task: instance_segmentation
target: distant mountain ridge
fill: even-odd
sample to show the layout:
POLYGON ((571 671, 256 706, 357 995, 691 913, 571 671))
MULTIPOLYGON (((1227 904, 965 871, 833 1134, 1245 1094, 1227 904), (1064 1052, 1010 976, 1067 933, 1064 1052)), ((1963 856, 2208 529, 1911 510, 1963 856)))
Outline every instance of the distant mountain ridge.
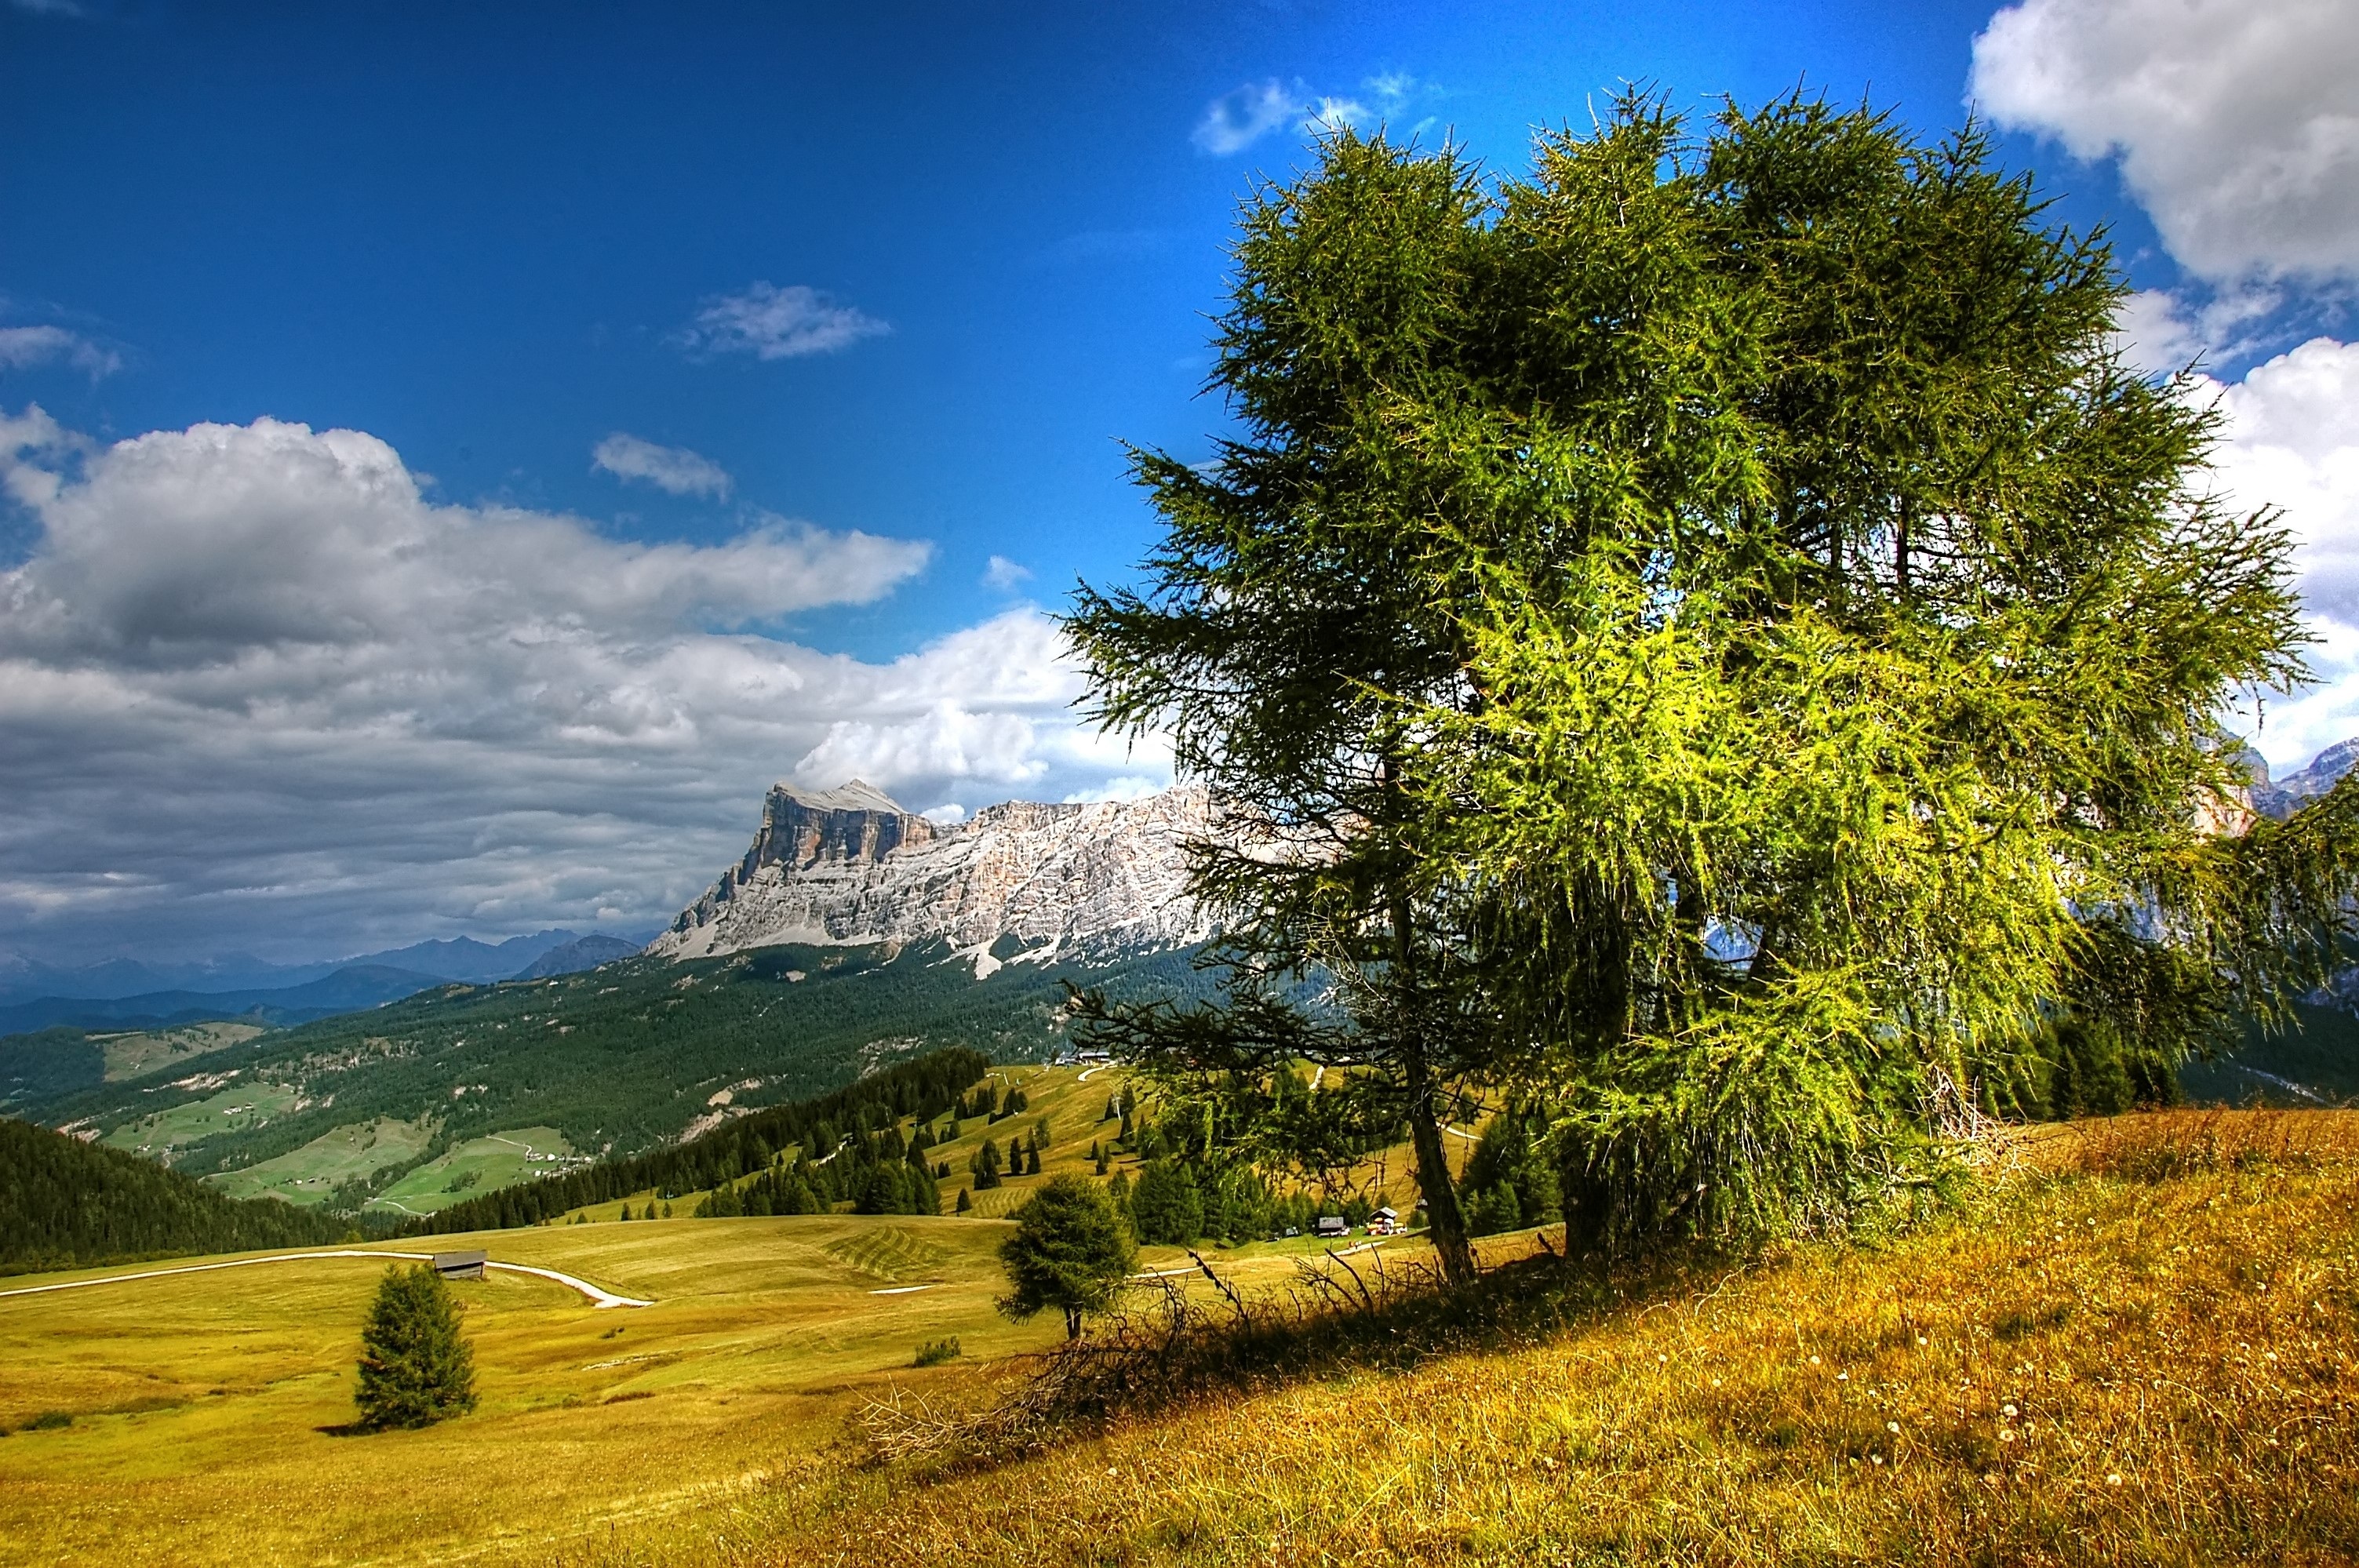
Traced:
POLYGON ((2254 810, 2264 816, 2281 821, 2312 799, 2330 791, 2359 761, 2359 736, 2332 745, 2318 754, 2306 767, 2281 779, 2272 779, 2267 761, 2247 748, 2244 758, 2252 777, 2251 798, 2254 810))
POLYGON ((87 1029, 149 1028, 215 1019, 250 1018, 262 1024, 286 1026, 375 1007, 452 982, 432 975, 381 965, 355 964, 297 986, 212 993, 171 991, 114 998, 43 997, 0 1006, 0 1037, 64 1025, 87 1029))
POLYGON ((0 1004, 40 998, 111 1000, 173 992, 204 995, 278 990, 307 985, 360 965, 416 972, 435 983, 483 984, 513 977, 553 950, 584 940, 582 934, 568 929, 550 929, 493 944, 466 937, 416 942, 404 947, 302 964, 278 964, 243 954, 226 954, 201 963, 168 963, 116 958, 83 966, 60 966, 10 954, 0 954, 0 1004))
POLYGON ((546 978, 595 968, 609 963, 633 956, 643 949, 643 943, 593 932, 545 953, 510 978, 520 981, 546 978))
POLYGON ((655 957, 700 958, 788 942, 830 945, 943 939, 968 954, 982 976, 1007 960, 1039 961, 1077 950, 1146 951, 1189 945, 1205 940, 1211 924, 1186 892, 1188 846, 1215 832, 1210 794, 1199 788, 1178 788, 1137 800, 1060 804, 1012 801, 985 808, 963 824, 944 825, 908 811, 865 781, 855 779, 832 790, 813 790, 781 782, 766 793, 761 823, 747 852, 647 951, 655 957))

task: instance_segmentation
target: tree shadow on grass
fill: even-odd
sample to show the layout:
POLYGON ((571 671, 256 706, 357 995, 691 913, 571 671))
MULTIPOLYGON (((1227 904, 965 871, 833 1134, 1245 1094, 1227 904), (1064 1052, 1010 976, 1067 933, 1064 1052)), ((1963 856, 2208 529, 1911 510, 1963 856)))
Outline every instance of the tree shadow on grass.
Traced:
POLYGON ((1023 1457, 1101 1431, 1115 1419, 1361 1371, 1401 1371, 1440 1356, 1535 1345, 1625 1310, 1690 1296, 1723 1281, 1737 1264, 1730 1256, 1696 1247, 1675 1248, 1636 1263, 1609 1267, 1594 1259, 1566 1260, 1538 1236, 1540 1252, 1495 1266, 1469 1286, 1451 1288, 1428 1266, 1376 1264, 1332 1253, 1301 1263, 1289 1289, 1248 1297, 1193 1252, 1206 1292, 1161 1279, 1147 1283, 1131 1306, 1097 1324, 1088 1335, 1018 1362, 1019 1377, 986 1407, 951 1410, 900 1397, 871 1404, 853 1419, 869 1460, 946 1475, 1023 1457))

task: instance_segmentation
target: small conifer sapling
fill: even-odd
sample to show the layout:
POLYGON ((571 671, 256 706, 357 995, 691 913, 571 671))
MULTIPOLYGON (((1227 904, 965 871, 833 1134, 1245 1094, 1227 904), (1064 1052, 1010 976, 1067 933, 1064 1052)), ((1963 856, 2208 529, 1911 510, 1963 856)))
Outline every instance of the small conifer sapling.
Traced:
POLYGON ((408 1269, 390 1267, 382 1279, 364 1331, 356 1402, 364 1429, 419 1428, 472 1410, 475 1405, 472 1349, 461 1329, 459 1306, 448 1286, 429 1265, 419 1264, 408 1269))

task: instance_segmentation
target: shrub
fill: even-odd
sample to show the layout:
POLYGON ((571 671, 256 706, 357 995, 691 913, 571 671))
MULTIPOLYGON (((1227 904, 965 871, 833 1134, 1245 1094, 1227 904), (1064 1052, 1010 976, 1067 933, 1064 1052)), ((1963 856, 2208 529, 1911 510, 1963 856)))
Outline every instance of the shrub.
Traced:
POLYGON ((963 1354, 960 1341, 956 1336, 950 1336, 942 1339, 924 1342, 918 1346, 913 1363, 915 1367, 927 1367, 940 1365, 959 1357, 963 1354))

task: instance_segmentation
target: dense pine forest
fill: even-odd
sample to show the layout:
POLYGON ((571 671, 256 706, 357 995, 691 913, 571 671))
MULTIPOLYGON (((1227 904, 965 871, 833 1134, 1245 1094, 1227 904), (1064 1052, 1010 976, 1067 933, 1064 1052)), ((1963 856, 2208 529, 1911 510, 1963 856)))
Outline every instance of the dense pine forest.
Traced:
POLYGON ((353 1234, 353 1221, 268 1200, 233 1201, 193 1179, 120 1151, 94 1146, 16 1119, 0 1118, 0 1274, 17 1274, 150 1258, 328 1243, 353 1234))

